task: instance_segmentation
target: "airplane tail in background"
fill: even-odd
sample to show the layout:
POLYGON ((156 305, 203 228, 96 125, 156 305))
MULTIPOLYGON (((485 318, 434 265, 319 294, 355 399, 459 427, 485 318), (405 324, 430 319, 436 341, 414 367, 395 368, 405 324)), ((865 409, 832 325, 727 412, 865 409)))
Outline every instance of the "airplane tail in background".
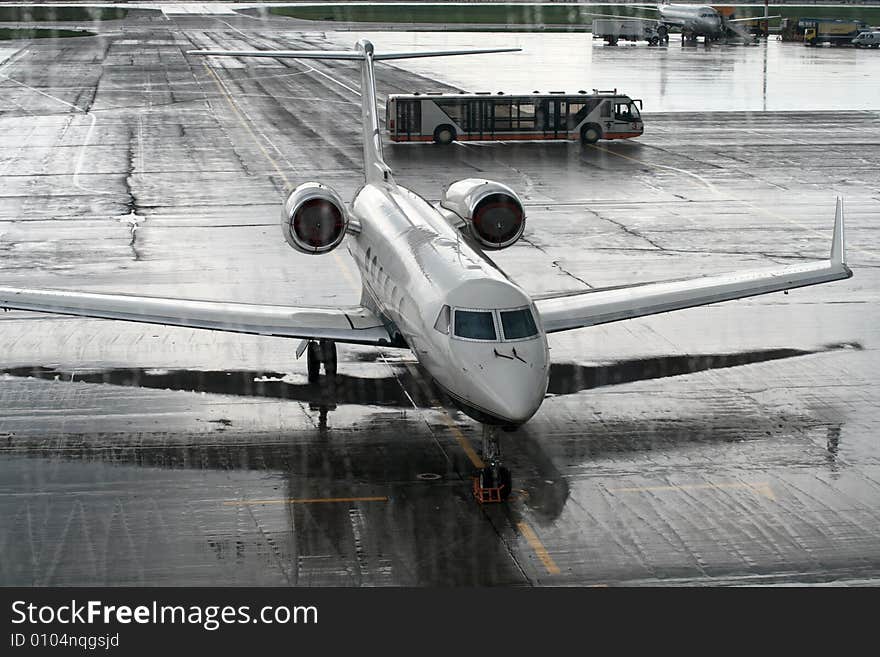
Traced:
POLYGON ((446 51, 404 52, 375 53, 373 45, 369 40, 359 40, 356 45, 356 49, 349 51, 277 51, 191 50, 187 54, 206 56, 259 57, 361 61, 361 87, 364 151, 365 178, 367 183, 373 183, 392 180, 390 167, 383 160, 373 62, 416 58, 514 52, 521 50, 517 48, 482 49, 446 51))

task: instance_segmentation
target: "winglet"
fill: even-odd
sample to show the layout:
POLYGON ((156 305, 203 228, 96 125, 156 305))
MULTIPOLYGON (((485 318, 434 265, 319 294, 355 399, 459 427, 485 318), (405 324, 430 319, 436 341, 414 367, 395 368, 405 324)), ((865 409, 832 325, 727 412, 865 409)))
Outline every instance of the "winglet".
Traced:
POLYGON ((839 265, 845 265, 846 261, 844 233, 844 214, 843 199, 839 196, 837 200, 835 220, 833 234, 833 238, 830 256, 832 264, 839 265))

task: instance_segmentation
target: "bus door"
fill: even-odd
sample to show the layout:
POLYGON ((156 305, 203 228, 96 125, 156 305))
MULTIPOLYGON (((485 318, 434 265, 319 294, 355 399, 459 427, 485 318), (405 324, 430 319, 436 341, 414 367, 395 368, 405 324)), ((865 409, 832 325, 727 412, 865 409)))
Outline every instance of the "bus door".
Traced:
POLYGON ((490 138, 494 132, 493 127, 493 102, 485 100, 473 100, 467 103, 465 129, 471 139, 479 139, 490 138))
POLYGON ((633 101, 627 97, 621 97, 607 101, 613 105, 613 123, 606 122, 606 132, 627 133, 642 132, 642 125, 640 113, 636 103, 641 103, 641 101, 633 101))
POLYGON ((565 106, 563 100, 555 99, 546 99, 541 101, 541 105, 543 117, 542 123, 544 138, 549 139, 556 139, 561 132, 563 137, 567 136, 566 132, 565 117, 565 106))
POLYGON ((395 134, 408 140, 413 138, 422 136, 421 113, 421 100, 396 100, 397 111, 396 122, 394 133, 395 134))

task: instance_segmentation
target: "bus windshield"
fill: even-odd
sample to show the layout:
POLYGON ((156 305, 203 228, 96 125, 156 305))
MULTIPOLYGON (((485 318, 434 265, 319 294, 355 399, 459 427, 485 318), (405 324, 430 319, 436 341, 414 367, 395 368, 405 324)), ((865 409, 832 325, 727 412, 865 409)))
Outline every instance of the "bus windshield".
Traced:
POLYGON ((616 120, 629 122, 637 120, 640 118, 639 111, 635 103, 628 99, 618 99, 614 105, 614 116, 616 120))

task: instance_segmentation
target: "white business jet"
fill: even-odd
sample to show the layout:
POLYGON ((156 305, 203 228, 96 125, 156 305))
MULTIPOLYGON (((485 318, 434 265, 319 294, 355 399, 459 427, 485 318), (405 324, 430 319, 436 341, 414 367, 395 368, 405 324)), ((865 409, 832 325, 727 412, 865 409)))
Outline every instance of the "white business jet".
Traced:
POLYGON ((446 189, 438 208, 397 183, 383 158, 375 91, 374 61, 507 51, 512 49, 378 54, 369 41, 361 40, 353 51, 192 51, 197 55, 218 56, 333 59, 361 62, 365 183, 348 207, 332 189, 315 181, 298 186, 287 198, 282 215, 283 235, 292 248, 309 255, 331 252, 349 235, 348 248, 363 278, 362 305, 354 307, 311 307, 253 304, 37 289, 0 287, 0 308, 124 320, 302 339, 297 355, 307 350, 309 379, 317 378, 322 364, 327 375, 336 374, 336 342, 409 348, 430 376, 466 414, 483 424, 483 458, 486 467, 480 471, 481 485, 510 490, 510 472, 501 465, 497 427, 514 428, 530 419, 539 408, 547 390, 549 369, 547 334, 848 278, 852 275, 845 263, 842 203, 838 201, 830 260, 691 279, 621 286, 533 298, 481 255, 481 249, 502 249, 515 243, 523 233, 526 218, 522 202, 514 191, 500 182, 471 178, 458 181, 446 189))

